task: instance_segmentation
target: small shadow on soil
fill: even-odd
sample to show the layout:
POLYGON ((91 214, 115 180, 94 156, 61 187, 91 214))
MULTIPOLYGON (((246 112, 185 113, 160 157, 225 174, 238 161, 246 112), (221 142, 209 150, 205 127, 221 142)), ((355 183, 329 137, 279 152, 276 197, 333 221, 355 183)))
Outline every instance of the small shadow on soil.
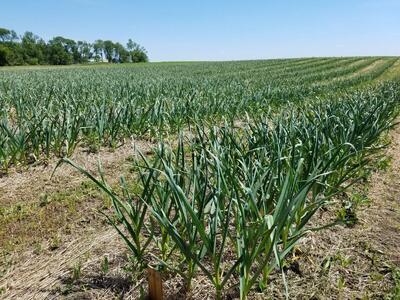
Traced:
POLYGON ((126 292, 130 287, 132 283, 130 278, 126 277, 118 276, 107 276, 97 275, 95 276, 87 277, 82 280, 82 284, 84 284, 86 288, 97 289, 105 289, 110 290, 114 292, 120 293, 121 292, 126 292))
POLYGON ((122 297, 129 291, 132 285, 132 281, 129 277, 125 277, 118 275, 86 275, 78 280, 72 281, 70 277, 66 277, 60 278, 61 287, 57 291, 53 291, 57 294, 61 292, 64 295, 68 295, 68 299, 84 299, 94 291, 97 290, 103 290, 115 295, 122 297), (82 294, 86 294, 86 296, 82 294), (78 298, 74 297, 77 296, 78 298))

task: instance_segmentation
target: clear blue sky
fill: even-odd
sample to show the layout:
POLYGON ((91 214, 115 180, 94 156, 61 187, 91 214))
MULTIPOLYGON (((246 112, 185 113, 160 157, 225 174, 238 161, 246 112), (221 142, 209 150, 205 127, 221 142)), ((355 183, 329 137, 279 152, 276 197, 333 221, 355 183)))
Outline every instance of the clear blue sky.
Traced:
POLYGON ((125 43, 128 38, 132 38, 147 48, 151 61, 202 60, 227 60, 287 57, 322 56, 379 55, 400 55, 400 0, 247 0, 171 0, 157 1, 145 0, 139 1, 131 0, 3 0, 0 6, 0 27, 15 29, 20 35, 25 31, 32 31, 45 39, 59 35, 78 40, 93 41, 98 38, 109 39, 125 43))

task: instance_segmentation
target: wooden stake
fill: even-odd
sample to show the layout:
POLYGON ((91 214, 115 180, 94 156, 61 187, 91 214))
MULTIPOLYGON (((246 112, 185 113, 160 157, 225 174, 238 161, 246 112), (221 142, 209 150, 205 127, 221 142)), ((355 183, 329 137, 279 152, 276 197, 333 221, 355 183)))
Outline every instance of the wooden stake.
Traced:
POLYGON ((153 269, 149 267, 148 270, 148 282, 149 294, 148 299, 151 300, 163 300, 163 295, 162 282, 160 273, 153 269))

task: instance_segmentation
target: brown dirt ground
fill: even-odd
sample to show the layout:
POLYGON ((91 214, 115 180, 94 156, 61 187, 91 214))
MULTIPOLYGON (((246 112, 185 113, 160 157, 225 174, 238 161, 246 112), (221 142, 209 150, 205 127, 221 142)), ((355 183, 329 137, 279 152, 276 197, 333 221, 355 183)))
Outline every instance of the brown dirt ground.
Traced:
MULTIPOLYGON (((13 168, 7 176, 0 177, 0 204, 5 205, 21 201, 25 202, 35 200, 40 193, 46 192, 50 193, 59 190, 60 186, 66 188, 70 186, 76 186, 77 183, 82 181, 83 176, 80 176, 79 172, 64 164, 57 170, 52 178, 50 178, 58 161, 56 158, 51 163, 28 167, 27 170, 13 168), (26 192, 29 187, 29 193, 26 192)), ((125 160, 133 154, 133 149, 135 148, 143 152, 150 151, 153 146, 152 143, 140 140, 132 140, 113 151, 103 148, 97 153, 87 153, 85 148, 78 149, 70 159, 93 173, 97 173, 97 164, 100 160, 104 169, 105 175, 110 177, 118 173, 121 168, 121 162, 125 160)))
MULTIPOLYGON (((392 158, 390 167, 385 171, 374 172, 367 183, 369 204, 359 209, 357 213, 358 221, 354 227, 339 226, 326 230, 310 234, 302 240, 292 260, 295 268, 290 268, 286 274, 288 281, 290 299, 382 299, 389 294, 393 286, 392 269, 400 266, 400 176, 400 125, 391 131, 392 145, 385 151, 392 158)), ((115 232, 96 210, 102 200, 96 195, 78 203, 78 217, 61 220, 58 235, 60 240, 54 248, 52 240, 46 239, 44 235, 39 235, 42 241, 39 250, 36 243, 25 244, 24 250, 13 251, 5 259, 2 265, 9 263, 5 273, 0 279, 0 298, 8 299, 138 299, 140 287, 147 288, 144 278, 132 279, 127 269, 130 265, 126 248, 115 232), (109 262, 109 269, 107 273, 102 272, 101 264, 106 256, 109 262), (71 281, 74 271, 79 273, 78 279, 71 281), (67 222, 71 227, 64 227, 67 222), (90 216, 82 218, 86 213, 90 216)), ((64 189, 79 186, 85 179, 69 167, 64 165, 57 172, 53 180, 49 180, 55 164, 54 162, 47 167, 39 166, 20 173, 16 172, 0 179, 0 205, 8 205, 21 202, 27 203, 37 201, 43 193, 51 195, 64 189)), ((127 159, 132 153, 132 144, 112 152, 103 149, 98 155, 88 155, 81 152, 75 155, 73 159, 95 173, 98 156, 101 160, 107 177, 112 178, 124 171, 129 163, 127 159)), ((280 274, 272 274, 268 291, 262 294, 253 293, 249 299, 284 299, 284 290, 280 274)), ((198 299, 213 299, 212 294, 213 289, 204 277, 199 275, 195 278, 191 294, 185 298, 198 299)), ((182 299, 180 291, 182 284, 180 278, 174 275, 167 275, 164 282, 164 288, 168 299, 182 299)), ((143 152, 149 151, 152 145, 147 142, 136 142, 137 147, 143 152)), ((333 210, 322 213, 329 216, 336 215, 333 210)), ((33 237, 37 235, 36 228, 29 233, 33 237)), ((9 232, 10 238, 16 233, 9 232)), ((50 217, 50 210, 45 217, 50 217)), ((319 214, 318 218, 326 217, 319 214)))
MULTIPOLYGON (((51 177, 58 160, 54 159, 50 164, 32 166, 25 170, 15 168, 6 176, 0 177, 0 208, 4 211, 11 211, 0 216, 0 298, 21 299, 44 299, 46 295, 47 283, 56 281, 55 274, 66 272, 75 261, 80 258, 93 247, 101 243, 107 244, 109 239, 114 239, 113 245, 119 242, 115 237, 115 233, 105 222, 99 211, 105 210, 110 206, 104 204, 105 197, 92 186, 87 185, 88 180, 77 171, 67 165, 61 165, 52 178, 51 177), (2 295, 1 287, 6 290, 6 294, 2 295), (52 269, 56 273, 50 275, 52 269)), ((102 149, 97 154, 88 154, 83 148, 75 153, 71 159, 87 169, 93 174, 97 174, 98 161, 101 161, 106 180, 110 183, 116 182, 120 174, 128 173, 127 169, 132 165, 128 159, 134 155, 134 148, 146 154, 154 145, 148 141, 132 141, 113 151, 102 149)))

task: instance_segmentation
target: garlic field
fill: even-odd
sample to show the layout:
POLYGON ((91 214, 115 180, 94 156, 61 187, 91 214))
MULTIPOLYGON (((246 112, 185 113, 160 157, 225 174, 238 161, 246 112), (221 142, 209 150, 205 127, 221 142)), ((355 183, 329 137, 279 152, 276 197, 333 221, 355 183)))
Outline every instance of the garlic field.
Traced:
MULTIPOLYGON (((0 239, 1 255, 0 292, 8 299, 18 296, 8 285, 19 268, 10 263, 35 244, 46 245, 46 235, 34 241, 28 236, 17 239, 19 228, 29 222, 29 216, 40 210, 49 219, 54 210, 44 211, 51 201, 32 205, 17 201, 22 208, 18 210, 14 201, 7 201, 6 180, 37 166, 47 169, 50 175, 66 169, 78 170, 68 180, 81 176, 91 188, 90 197, 109 203, 96 214, 102 225, 117 233, 116 240, 122 240, 127 260, 117 269, 124 269, 124 276, 129 278, 123 297, 134 299, 147 296, 147 268, 155 269, 160 275, 165 292, 164 298, 263 299, 284 296, 297 300, 299 293, 291 291, 291 280, 287 274, 296 264, 293 259, 308 236, 335 226, 345 226, 356 220, 351 209, 342 205, 344 194, 351 192, 377 160, 388 143, 385 138, 396 123, 400 106, 400 59, 393 57, 350 57, 346 58, 314 58, 227 62, 155 63, 131 65, 93 65, 63 67, 11 68, 0 69, 0 177, 3 181, 0 203, 0 239), (97 170, 89 169, 73 158, 78 154, 95 156, 105 150, 116 154, 133 141, 143 141, 149 145, 144 149, 130 148, 129 171, 114 172, 111 179, 100 164, 97 170), (319 218, 322 211, 330 211, 330 218, 319 218), (274 293, 272 285, 279 286, 280 292, 274 293), (179 293, 170 287, 179 287, 179 293)), ((83 279, 85 267, 73 265, 68 288, 57 290, 55 280, 48 292, 38 297, 53 297, 71 294, 87 290, 89 298, 100 298, 83 279)), ((46 232, 62 237, 67 234, 64 226, 73 224, 86 213, 85 200, 78 200, 72 213, 46 232)), ((62 184, 41 198, 52 199, 63 190, 62 184)), ((105 298, 118 297, 119 291, 106 286, 105 298)), ((102 270, 105 279, 110 263, 100 255, 102 270)), ((35 297, 34 282, 30 289, 31 297, 35 297)), ((48 226, 44 220, 39 231, 48 226)), ((88 196, 79 191, 79 198, 88 196)), ((63 247, 59 245, 46 254, 63 247)))

